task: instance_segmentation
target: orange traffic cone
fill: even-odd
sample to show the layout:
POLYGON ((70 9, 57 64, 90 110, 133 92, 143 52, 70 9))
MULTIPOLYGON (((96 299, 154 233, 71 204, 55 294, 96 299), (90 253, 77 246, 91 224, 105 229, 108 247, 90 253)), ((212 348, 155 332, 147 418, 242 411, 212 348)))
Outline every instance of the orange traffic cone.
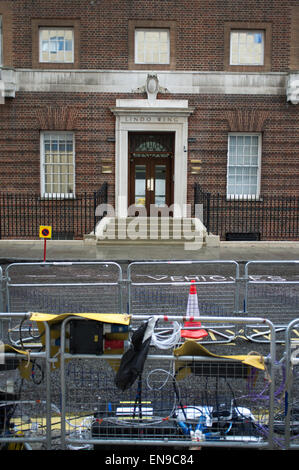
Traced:
POLYGON ((201 339, 207 336, 208 334, 206 330, 200 328, 202 323, 199 321, 194 321, 193 318, 200 316, 197 293, 196 289, 195 280, 191 280, 191 283, 188 300, 186 315, 187 320, 184 323, 184 327, 181 331, 181 337, 193 339, 201 339), (194 329, 198 327, 201 329, 194 329))

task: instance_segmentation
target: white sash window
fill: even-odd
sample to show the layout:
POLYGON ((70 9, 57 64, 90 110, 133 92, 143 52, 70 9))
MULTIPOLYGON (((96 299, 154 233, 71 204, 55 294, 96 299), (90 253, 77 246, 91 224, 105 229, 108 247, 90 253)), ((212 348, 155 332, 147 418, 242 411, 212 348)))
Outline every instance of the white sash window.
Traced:
POLYGON ((41 134, 41 157, 42 195, 46 197, 74 197, 75 191, 75 159, 74 134, 69 132, 45 132, 41 134))
POLYGON ((261 134, 239 134, 230 134, 228 141, 228 155, 227 178, 227 198, 254 199, 259 198, 260 192, 260 178, 261 156, 261 134))

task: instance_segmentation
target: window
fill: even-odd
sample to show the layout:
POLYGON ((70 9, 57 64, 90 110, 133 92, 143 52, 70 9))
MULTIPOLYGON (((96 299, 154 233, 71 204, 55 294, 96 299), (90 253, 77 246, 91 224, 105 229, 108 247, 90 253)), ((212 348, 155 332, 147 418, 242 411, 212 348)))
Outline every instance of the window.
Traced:
POLYGON ((264 64, 264 31, 231 31, 230 38, 230 64, 233 65, 259 65, 259 66, 264 64))
POLYGON ((160 30, 154 29, 135 29, 135 64, 169 64, 170 51, 169 36, 169 30, 167 29, 160 30))
POLYGON ((129 70, 147 70, 151 69, 160 70, 175 70, 176 66, 176 21, 160 20, 129 20, 128 27, 128 66, 129 70))
POLYGON ((2 55, 3 55, 2 50, 3 46, 2 45, 2 17, 0 14, 0 66, 4 64, 2 64, 3 60, 2 55))
POLYGON ((38 19, 34 18, 32 20, 32 67, 44 69, 80 69, 80 19, 66 18, 68 19, 56 18, 38 19))
POLYGON ((58 196, 69 197, 74 195, 75 191, 75 164, 74 141, 74 134, 67 132, 46 132, 41 134, 41 153, 42 175, 42 194, 47 197, 54 196, 58 196))
POLYGON ((39 57, 41 62, 51 63, 55 62, 62 63, 70 63, 74 62, 74 32, 72 28, 58 29, 40 28, 39 45, 39 49, 40 53, 39 57))
POLYGON ((261 134, 230 134, 228 142, 228 158, 227 181, 227 197, 229 198, 233 197, 242 198, 259 198, 260 172, 261 150, 261 134))
POLYGON ((247 72, 264 72, 271 71, 272 65, 272 27, 271 23, 257 22, 226 22, 224 26, 224 70, 230 71, 247 72))

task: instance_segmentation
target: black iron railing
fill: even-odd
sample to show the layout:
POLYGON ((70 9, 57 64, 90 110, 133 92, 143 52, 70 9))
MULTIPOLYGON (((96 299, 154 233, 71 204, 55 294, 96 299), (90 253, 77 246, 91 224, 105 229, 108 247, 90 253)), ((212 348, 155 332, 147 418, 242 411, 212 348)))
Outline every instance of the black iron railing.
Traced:
POLYGON ((39 226, 42 225, 52 226, 52 239, 82 239, 84 235, 93 232, 96 224, 101 218, 95 215, 97 205, 107 204, 108 190, 108 186, 105 182, 98 192, 77 194, 74 198, 58 197, 53 197, 43 198, 38 195, 30 194, 22 194, 0 193, 0 239, 36 239, 39 235, 39 226))
POLYGON ((259 199, 249 199, 241 200, 238 198, 232 198, 228 199, 225 195, 217 194, 213 194, 203 191, 199 184, 195 184, 194 191, 194 206, 197 211, 201 215, 208 232, 219 236, 223 240, 299 240, 299 196, 264 196, 259 199))

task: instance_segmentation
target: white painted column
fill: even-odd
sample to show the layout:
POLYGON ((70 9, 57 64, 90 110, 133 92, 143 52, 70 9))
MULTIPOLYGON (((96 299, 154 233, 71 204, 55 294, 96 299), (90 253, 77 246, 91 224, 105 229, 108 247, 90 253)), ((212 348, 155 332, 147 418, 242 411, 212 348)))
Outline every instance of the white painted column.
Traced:
POLYGON ((127 130, 123 129, 120 123, 120 119, 121 118, 117 117, 116 136, 116 164, 115 197, 115 210, 116 216, 120 218, 127 217, 128 203, 128 134, 127 130))

